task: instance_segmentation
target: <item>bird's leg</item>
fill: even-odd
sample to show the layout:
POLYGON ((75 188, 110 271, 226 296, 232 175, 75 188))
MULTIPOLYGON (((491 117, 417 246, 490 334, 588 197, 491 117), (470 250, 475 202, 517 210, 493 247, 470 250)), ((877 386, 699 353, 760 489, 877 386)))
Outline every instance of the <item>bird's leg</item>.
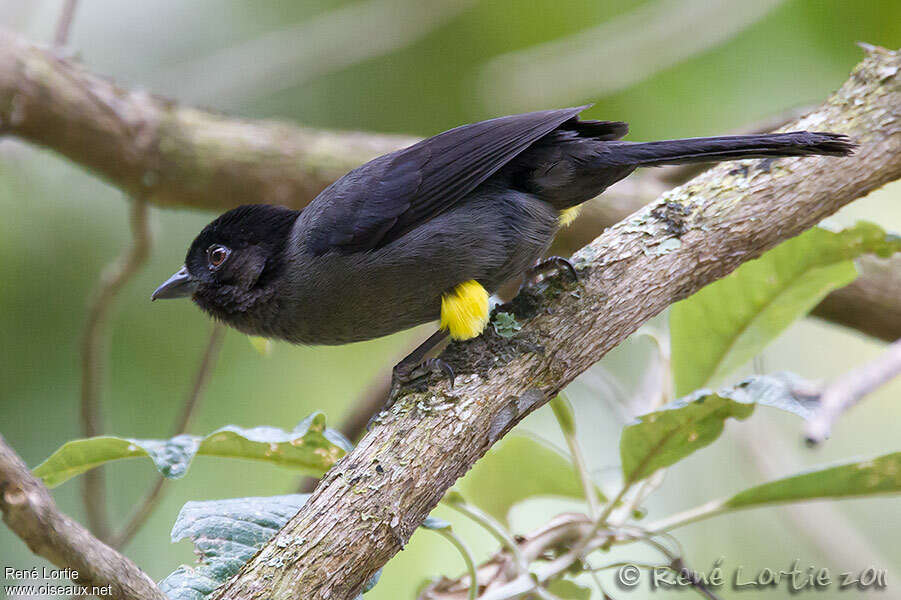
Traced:
POLYGON ((391 407, 407 385, 434 372, 445 375, 453 387, 454 371, 448 364, 439 358, 426 356, 431 353, 436 354, 443 350, 449 340, 449 335, 447 331, 439 330, 428 338, 397 364, 393 367, 391 384, 388 399, 384 407, 370 419, 367 429, 371 426, 374 419, 383 411, 391 407))
POLYGON ((390 407, 399 391, 407 384, 427 375, 432 372, 441 372, 447 375, 452 385, 454 376, 453 370, 443 361, 435 357, 427 358, 430 353, 436 354, 446 346, 449 337, 447 332, 442 329, 433 334, 396 365, 393 369, 391 391, 386 409, 390 407))
POLYGON ((550 274, 565 273, 570 277, 573 282, 578 281, 578 275, 573 265, 565 258, 558 256, 551 256, 544 260, 538 262, 532 267, 526 271, 523 282, 520 289, 526 288, 530 288, 537 284, 541 276, 550 274))

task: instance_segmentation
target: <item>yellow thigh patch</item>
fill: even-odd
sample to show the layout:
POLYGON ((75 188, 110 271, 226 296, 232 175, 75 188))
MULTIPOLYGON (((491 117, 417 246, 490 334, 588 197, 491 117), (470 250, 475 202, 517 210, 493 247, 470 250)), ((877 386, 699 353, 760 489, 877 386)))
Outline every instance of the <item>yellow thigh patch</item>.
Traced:
POLYGON ((479 336, 487 324, 489 315, 489 294, 481 284, 474 280, 470 280, 459 284, 451 291, 443 295, 441 305, 440 328, 448 331, 453 340, 466 340, 479 336))
POLYGON ((582 209, 582 204, 562 210, 558 218, 558 223, 560 227, 566 227, 576 220, 582 209))

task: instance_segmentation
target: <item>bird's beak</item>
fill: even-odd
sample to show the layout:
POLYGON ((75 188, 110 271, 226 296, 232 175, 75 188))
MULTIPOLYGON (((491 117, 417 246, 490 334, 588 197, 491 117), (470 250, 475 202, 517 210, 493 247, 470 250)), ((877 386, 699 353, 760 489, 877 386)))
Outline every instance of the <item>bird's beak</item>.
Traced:
POLYGON ((152 293, 150 300, 179 298, 191 296, 197 288, 197 282, 190 274, 184 265, 181 269, 174 274, 169 278, 152 293))

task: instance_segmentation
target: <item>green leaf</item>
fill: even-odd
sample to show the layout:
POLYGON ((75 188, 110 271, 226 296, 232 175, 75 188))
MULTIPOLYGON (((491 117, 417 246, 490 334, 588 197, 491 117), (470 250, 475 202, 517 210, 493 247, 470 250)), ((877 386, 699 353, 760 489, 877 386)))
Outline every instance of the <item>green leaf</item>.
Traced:
POLYGON ((566 600, 589 600, 591 597, 591 589, 587 587, 578 584, 570 580, 561 578, 552 581, 546 586, 548 591, 556 597, 566 600))
POLYGON ((246 429, 231 425, 226 426, 206 436, 180 435, 168 440, 149 440, 103 436, 67 442, 33 470, 35 475, 42 478, 48 487, 54 487, 77 475, 107 462, 120 459, 148 456, 162 475, 168 478, 178 478, 184 475, 195 455, 201 455, 258 460, 319 476, 351 449, 351 445, 339 432, 326 428, 324 415, 315 412, 289 432, 273 427, 258 427, 246 429))
POLYGON ((493 322, 493 327, 498 335, 505 338, 512 338, 517 332, 521 330, 521 325, 512 314, 505 312, 498 312, 494 315, 493 322))
POLYGON ((901 451, 869 460, 816 469, 753 487, 734 495, 725 502, 725 506, 730 509, 745 508, 758 505, 823 498, 839 498, 901 492, 901 451))
POLYGON ((777 375, 752 377, 734 386, 717 391, 699 390, 666 406, 660 410, 639 417, 637 423, 627 426, 623 431, 620 443, 620 451, 624 481, 630 483, 646 478, 659 469, 673 464, 715 441, 720 435, 728 418, 743 420, 752 414, 755 404, 771 406, 809 418, 814 402, 809 393, 812 385, 791 374, 775 374, 777 375))
POLYGON ((677 394, 683 395, 709 384, 750 360, 794 321, 805 315, 828 293, 853 281, 857 274, 853 259, 867 252, 887 256, 901 249, 898 237, 889 234, 874 224, 864 222, 836 233, 817 227, 787 241, 755 260, 745 263, 728 276, 704 288, 689 298, 674 305, 670 313, 673 367, 677 394))
POLYGON ((181 566, 160 583, 160 587, 170 600, 202 600, 233 575, 298 512, 310 494, 293 494, 284 496, 249 498, 244 498, 186 503, 180 512, 172 529, 171 538, 173 543, 185 539, 193 541, 200 565, 195 567, 181 566))
POLYGON ((506 437, 497 444, 478 462, 457 487, 468 500, 501 522, 506 522, 506 516, 512 506, 523 500, 536 496, 561 496, 584 499, 584 493, 578 476, 568 458, 548 446, 529 437, 514 434, 506 437))

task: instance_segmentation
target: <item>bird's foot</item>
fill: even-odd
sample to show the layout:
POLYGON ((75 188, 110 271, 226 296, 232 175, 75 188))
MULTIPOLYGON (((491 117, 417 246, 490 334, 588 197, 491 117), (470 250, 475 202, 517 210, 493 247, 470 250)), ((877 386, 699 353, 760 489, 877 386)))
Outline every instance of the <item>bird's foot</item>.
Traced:
POLYGON ((451 366, 439 358, 427 358, 419 363, 405 359, 396 365, 392 372, 392 379, 387 401, 380 411, 374 414, 367 425, 367 432, 382 413, 392 407, 398 398, 407 392, 420 390, 418 383, 424 383, 430 375, 434 373, 446 377, 451 388, 453 388, 455 374, 451 366))
POLYGON ((569 278, 574 282, 578 281, 578 275, 576 270, 570 261, 560 256, 552 256, 542 261, 537 263, 526 272, 523 283, 519 290, 529 289, 535 286, 545 276, 566 273, 569 278))
POLYGON ((400 392, 406 390, 410 385, 427 377, 433 373, 443 374, 447 377, 450 386, 453 387, 455 374, 450 365, 440 358, 428 358, 418 363, 409 363, 402 361, 394 367, 392 375, 392 393, 389 397, 390 404, 385 408, 390 408, 397 396, 394 392, 400 392))

